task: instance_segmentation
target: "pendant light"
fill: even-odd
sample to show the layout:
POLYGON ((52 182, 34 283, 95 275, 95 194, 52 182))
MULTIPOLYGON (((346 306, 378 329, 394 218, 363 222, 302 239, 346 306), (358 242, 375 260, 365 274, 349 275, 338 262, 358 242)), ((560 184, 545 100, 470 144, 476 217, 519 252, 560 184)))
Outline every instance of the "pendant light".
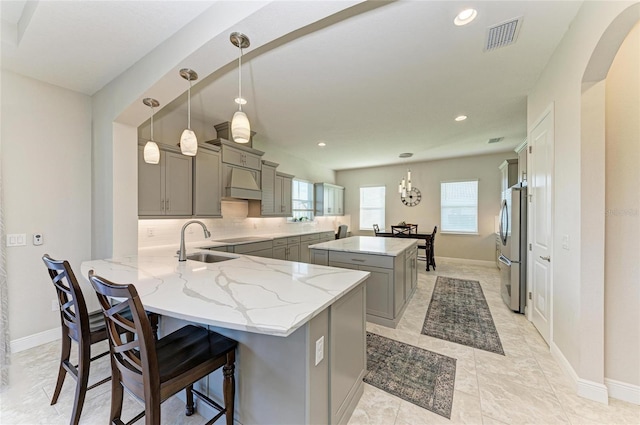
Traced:
POLYGON ((154 133, 154 124, 153 120, 154 114, 154 108, 158 107, 159 103, 156 99, 150 98, 144 98, 143 103, 151 108, 151 137, 149 141, 145 144, 144 151, 144 159, 145 163, 152 164, 159 164, 160 154, 159 148, 157 144, 154 140, 153 131, 154 133))
POLYGON ((190 94, 192 82, 198 79, 198 76, 196 72, 188 68, 180 69, 180 76, 188 81, 189 81, 188 98, 188 126, 182 133, 180 140, 180 146, 182 154, 189 156, 196 156, 198 145, 197 138, 190 125, 191 123, 191 94, 190 94))
MULTIPOLYGON (((404 198, 407 196, 407 192, 411 192, 412 187, 411 178, 411 171, 412 170, 408 169, 406 178, 403 176, 399 184, 398 191, 402 198, 404 198)), ((409 158, 414 155, 411 153, 402 153, 398 156, 401 158, 409 158)))
POLYGON ((239 60, 239 97, 235 100, 239 106, 239 110, 234 113, 231 125, 231 131, 233 140, 238 143, 247 143, 250 141, 251 133, 250 124, 247 115, 242 110, 242 104, 247 102, 242 97, 242 74, 241 70, 242 66, 242 49, 250 46, 250 39, 245 35, 238 32, 233 32, 230 36, 231 43, 240 49, 239 60))

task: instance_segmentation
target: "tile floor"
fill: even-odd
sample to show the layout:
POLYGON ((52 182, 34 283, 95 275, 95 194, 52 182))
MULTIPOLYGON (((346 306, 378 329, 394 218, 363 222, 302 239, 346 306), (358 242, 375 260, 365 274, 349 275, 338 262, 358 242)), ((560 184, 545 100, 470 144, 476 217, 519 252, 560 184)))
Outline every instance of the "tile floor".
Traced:
MULTIPOLYGON (((348 425, 366 425, 478 424, 489 425, 520 424, 640 424, 640 406, 611 399, 608 406, 577 397, 569 381, 549 353, 547 346, 530 323, 521 315, 511 313, 503 303, 499 294, 499 275, 496 267, 467 265, 458 261, 440 259, 437 272, 420 270, 418 287, 396 330, 368 323, 369 331, 456 358, 457 366, 452 416, 449 420, 368 385, 348 425), (437 275, 479 280, 492 313, 506 356, 502 356, 426 336, 420 333, 437 275)), ((0 394, 0 424, 68 424, 73 402, 73 381, 68 377, 57 405, 49 405, 56 378, 59 342, 55 341, 14 355, 12 359, 10 386, 0 394)), ((106 384, 88 392, 80 424, 107 424, 110 401, 110 385, 106 384)), ((184 404, 175 397, 162 404, 163 424, 202 424, 206 420, 197 414, 191 417, 183 416, 184 404)), ((92 364, 90 384, 109 374, 108 356, 92 364)), ((125 393, 124 417, 133 417, 143 406, 125 393)), ((222 417, 217 423, 225 423, 222 417)))

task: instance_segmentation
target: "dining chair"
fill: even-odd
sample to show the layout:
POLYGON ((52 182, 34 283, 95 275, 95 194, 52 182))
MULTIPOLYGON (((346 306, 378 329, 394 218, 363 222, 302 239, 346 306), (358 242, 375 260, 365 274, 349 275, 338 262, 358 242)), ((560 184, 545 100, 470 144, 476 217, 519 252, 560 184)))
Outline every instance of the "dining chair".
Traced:
POLYGON ((435 239, 437 231, 437 226, 436 224, 430 238, 427 242, 426 257, 426 270, 429 271, 429 266, 433 266, 434 271, 436 269, 435 254, 434 255, 435 249, 435 239))
POLYGON ((91 346, 98 342, 106 340, 108 336, 102 310, 88 313, 85 299, 77 280, 68 262, 56 260, 45 254, 42 258, 48 270, 51 279, 55 287, 60 310, 60 317, 62 332, 62 347, 57 381, 50 405, 56 404, 59 397, 67 372, 76 380, 75 398, 70 423, 74 425, 78 424, 84 403, 86 391, 108 381, 110 376, 88 387, 88 380, 91 361, 109 355, 109 350, 91 358, 91 346), (76 342, 78 346, 78 365, 73 365, 70 360, 72 341, 76 342))
POLYGON ((377 236, 380 231, 378 224, 373 224, 373 228, 375 236, 377 236))
POLYGON ((340 239, 348 237, 347 236, 347 232, 348 226, 346 225, 340 225, 338 228, 338 233, 337 231, 336 239, 340 239))
POLYGON ((233 425, 235 389, 235 352, 238 342, 196 325, 187 325, 157 340, 153 336, 150 324, 135 286, 130 284, 116 284, 89 271, 89 279, 98 297, 107 325, 112 367, 112 390, 110 424, 125 425, 121 418, 124 388, 144 403, 145 409, 126 424, 130 424, 145 416, 145 425, 161 425, 161 403, 182 389, 186 389, 186 415, 190 416, 195 410, 193 394, 219 412, 207 423, 212 424, 225 414, 227 425, 233 425), (223 371, 223 389, 224 407, 194 388, 193 384, 221 367, 223 371), (117 327, 122 327, 135 335, 135 340, 123 341, 117 327), (122 303, 112 306, 109 302, 109 298, 119 298, 122 303), (127 308, 131 309, 131 319, 124 317, 121 313, 127 308))

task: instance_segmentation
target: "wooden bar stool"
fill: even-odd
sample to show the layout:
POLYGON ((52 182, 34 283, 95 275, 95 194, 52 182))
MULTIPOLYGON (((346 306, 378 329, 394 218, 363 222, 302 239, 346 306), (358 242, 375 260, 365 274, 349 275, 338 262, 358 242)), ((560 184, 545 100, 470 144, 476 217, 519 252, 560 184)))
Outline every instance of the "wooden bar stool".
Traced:
POLYGON ((160 404, 168 398, 181 390, 186 389, 186 414, 191 415, 194 411, 193 394, 220 412, 206 424, 211 424, 225 414, 227 425, 233 425, 235 386, 234 378, 236 341, 195 325, 188 325, 158 340, 154 340, 150 324, 134 285, 116 284, 96 275, 90 270, 89 279, 95 290, 104 313, 109 336, 112 370, 112 393, 110 423, 114 425, 125 425, 121 418, 124 387, 145 403, 145 410, 125 424, 129 425, 144 416, 146 425, 161 425, 160 404), (193 384, 221 367, 223 368, 223 380, 224 408, 194 388, 193 384), (118 326, 135 334, 137 338, 128 342, 123 341, 118 331, 118 326), (111 297, 122 299, 122 303, 113 306, 108 302, 111 297), (122 311, 128 307, 133 315, 131 320, 122 315, 122 311))
POLYGON ((109 354, 108 350, 91 358, 91 345, 107 339, 108 336, 102 311, 88 313, 84 296, 69 263, 65 261, 58 261, 45 254, 43 259, 56 290, 60 309, 60 316, 62 331, 62 350, 57 381, 51 402, 51 406, 57 403, 67 371, 76 381, 75 398, 70 423, 74 425, 78 424, 83 406, 86 391, 108 381, 110 376, 90 386, 88 384, 90 362, 109 354), (72 340, 78 344, 78 365, 74 366, 70 361, 70 355, 72 340))

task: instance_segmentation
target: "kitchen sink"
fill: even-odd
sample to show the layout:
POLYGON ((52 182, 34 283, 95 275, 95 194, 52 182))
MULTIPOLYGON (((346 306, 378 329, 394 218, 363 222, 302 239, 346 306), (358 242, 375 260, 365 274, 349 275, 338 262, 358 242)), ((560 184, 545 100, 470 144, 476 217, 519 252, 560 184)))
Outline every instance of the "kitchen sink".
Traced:
POLYGON ((238 257, 223 256, 210 253, 202 252, 191 254, 186 257, 189 260, 197 261, 207 263, 215 263, 230 260, 237 258, 238 257))

